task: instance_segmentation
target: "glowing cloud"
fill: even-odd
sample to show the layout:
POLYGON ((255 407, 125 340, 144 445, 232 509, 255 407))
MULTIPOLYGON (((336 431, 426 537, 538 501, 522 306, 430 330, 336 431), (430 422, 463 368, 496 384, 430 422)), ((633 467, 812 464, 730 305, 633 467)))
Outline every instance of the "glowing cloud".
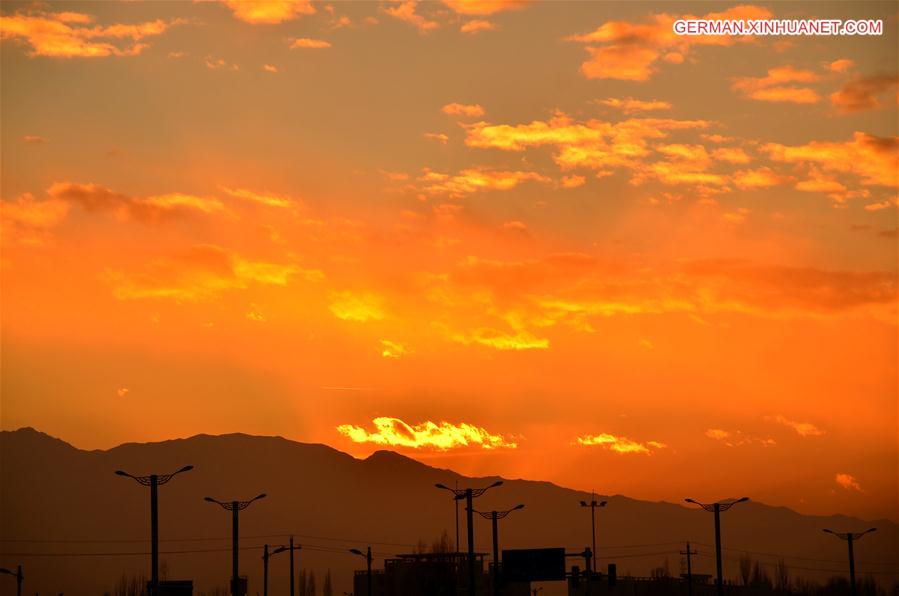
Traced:
POLYGON ((512 189, 526 181, 532 181, 544 183, 550 183, 551 179, 536 172, 518 171, 503 171, 471 168, 462 171, 453 176, 437 172, 429 171, 418 179, 422 184, 422 191, 431 194, 448 194, 452 196, 460 196, 482 191, 498 190, 503 191, 512 189))
MULTIPOLYGON (((585 44, 590 58, 581 65, 581 73, 589 79, 613 79, 637 81, 646 81, 657 72, 657 63, 662 60, 671 64, 682 64, 693 45, 716 45, 725 46, 749 40, 733 36, 678 36, 672 31, 675 20, 697 18, 690 15, 653 14, 645 22, 608 21, 592 32, 586 34, 570 36, 568 40, 585 44)), ((700 18, 707 20, 764 19, 771 17, 771 13, 765 8, 749 5, 740 5, 718 13, 710 13, 700 18)))
POLYGON ((143 197, 133 197, 115 192, 108 188, 97 184, 82 184, 67 182, 56 182, 48 190, 48 194, 51 198, 77 204, 90 212, 110 212, 121 219, 132 219, 140 221, 158 221, 167 217, 197 213, 208 214, 225 210, 219 199, 176 193, 143 197))
POLYGON ((783 86, 794 83, 809 83, 817 81, 820 77, 812 71, 796 69, 790 65, 769 69, 765 77, 754 78, 750 77, 735 78, 732 89, 741 93, 751 99, 772 102, 783 102, 803 104, 812 104, 820 101, 820 97, 816 91, 807 87, 783 86))
POLYGON ((270 193, 260 193, 245 189, 233 189, 225 187, 220 187, 223 192, 233 197, 245 200, 250 202, 272 207, 288 208, 296 205, 296 201, 286 196, 270 193))
POLYGON ((454 424, 444 421, 438 423, 427 421, 413 426, 397 418, 379 417, 372 420, 376 432, 369 432, 363 427, 347 424, 338 426, 337 431, 356 443, 365 443, 422 449, 433 449, 444 451, 456 448, 477 447, 484 449, 507 448, 516 449, 517 444, 508 440, 502 436, 489 433, 486 429, 465 423, 454 424))
POLYGON ((471 117, 479 117, 484 115, 485 111, 482 106, 475 104, 450 103, 442 107, 441 110, 444 114, 471 117))
POLYGON ((845 473, 837 473, 835 476, 835 482, 841 487, 846 490, 849 490, 861 492, 862 488, 860 484, 853 475, 845 473))
POLYGON ((467 34, 474 34, 483 31, 489 31, 496 30, 497 26, 492 22, 485 20, 476 19, 474 20, 467 21, 460 26, 460 32, 467 34))
POLYGON ((381 355, 385 358, 398 359, 408 354, 409 352, 408 348, 404 345, 398 342, 382 339, 380 341, 382 348, 381 355))
POLYGON ((663 110, 669 110, 673 107, 669 102, 654 100, 648 101, 635 99, 629 97, 624 99, 616 98, 609 98, 601 100, 597 100, 598 104, 620 110, 629 115, 634 113, 663 110))
POLYGON ((619 437, 608 433, 603 433, 596 435, 584 435, 576 439, 577 443, 584 446, 599 446, 620 454, 642 454, 649 455, 652 451, 668 447, 664 444, 656 441, 649 441, 645 443, 638 442, 623 436, 619 437))
POLYGON ((712 428, 705 431, 705 437, 724 443, 727 447, 731 447, 754 444, 760 445, 764 447, 768 447, 776 445, 776 441, 771 438, 766 438, 756 437, 745 434, 741 431, 730 431, 718 428, 712 428))
POLYGON ((170 299, 180 302, 194 302, 211 299, 226 291, 246 289, 252 284, 286 286, 293 275, 302 274, 309 280, 321 279, 322 273, 316 270, 303 270, 294 265, 252 261, 214 245, 196 245, 185 253, 153 262, 141 273, 126 273, 118 271, 108 271, 105 277, 112 287, 114 296, 121 300, 146 299, 170 299))
POLYGON ((769 418, 768 419, 774 422, 791 428, 798 434, 803 437, 817 436, 821 436, 825 434, 825 432, 813 424, 806 422, 799 422, 788 419, 780 414, 769 418))
POLYGON ((438 22, 426 18, 416 12, 418 4, 417 0, 405 0, 399 3, 381 9, 387 14, 392 17, 407 23, 417 28, 420 33, 426 33, 440 26, 438 22))
POLYGON ((251 24, 277 24, 282 22, 296 19, 300 16, 314 14, 316 10, 310 0, 221 0, 232 12, 235 18, 251 24))
POLYGON ((157 20, 133 24, 117 24, 102 26, 93 24, 95 17, 84 13, 35 11, 0 17, 0 40, 17 40, 30 46, 29 55, 65 58, 80 57, 132 56, 140 54, 149 44, 139 43, 146 38, 160 35, 172 26, 182 23, 177 20, 168 22, 157 20))
POLYGON ((27 245, 37 246, 44 244, 49 237, 49 231, 58 225, 66 218, 70 205, 65 201, 52 199, 40 201, 35 199, 31 194, 26 193, 13 201, 0 201, 0 236, 4 242, 11 241, 27 245))
POLYGON ((845 113, 852 113, 885 107, 891 104, 895 106, 895 94, 892 95, 894 101, 890 102, 883 101, 880 97, 899 85, 899 76, 893 75, 876 75, 867 77, 861 77, 847 83, 838 91, 830 95, 831 104, 839 111, 845 113))
POLYGON ((528 0, 443 0, 444 4, 459 14, 484 16, 494 14, 498 12, 518 10, 526 6, 528 0))
POLYGON ((383 300, 380 296, 369 293, 356 293, 348 291, 332 293, 329 309, 334 316, 342 320, 357 322, 379 321, 385 319, 386 315, 383 309, 383 300))
POLYGON ((331 43, 325 40, 305 38, 298 38, 296 39, 292 39, 289 47, 292 49, 325 49, 331 47, 331 43))

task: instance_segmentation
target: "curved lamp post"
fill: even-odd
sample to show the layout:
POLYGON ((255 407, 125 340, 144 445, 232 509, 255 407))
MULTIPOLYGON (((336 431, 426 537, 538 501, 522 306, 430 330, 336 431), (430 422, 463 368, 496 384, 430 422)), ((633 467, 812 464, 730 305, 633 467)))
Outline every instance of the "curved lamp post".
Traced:
POLYGON ((492 519, 493 544, 494 578, 494 593, 498 595, 500 591, 499 556, 498 541, 498 520, 507 517, 511 512, 525 508, 525 504, 520 504, 508 510, 500 511, 493 510, 488 512, 482 511, 475 511, 480 515, 486 519, 492 519))
POLYGON ((116 475, 130 478, 142 485, 150 487, 151 529, 151 573, 150 596, 155 596, 158 585, 158 561, 159 557, 158 534, 158 486, 166 484, 174 477, 179 474, 193 469, 193 465, 187 465, 172 473, 160 475, 154 474, 143 476, 136 476, 121 470, 114 471, 116 475))
POLYGON ((850 581, 851 595, 856 596, 856 590, 855 567, 853 543, 866 534, 876 531, 876 528, 870 528, 862 532, 854 533, 850 532, 842 533, 835 532, 829 529, 823 529, 824 532, 834 535, 838 538, 846 541, 848 545, 849 568, 850 574, 850 581))
POLYGON ((239 592, 238 585, 239 581, 238 568, 238 550, 239 532, 238 515, 239 511, 246 509, 252 503, 267 496, 264 492, 251 499, 246 501, 237 501, 223 502, 207 496, 203 500, 219 505, 224 509, 232 512, 232 569, 231 592, 232 596, 242 596, 239 592))
POLYGON ((6 574, 14 576, 16 579, 17 586, 16 589, 16 595, 21 596, 23 579, 24 579, 21 565, 18 565, 16 572, 11 571, 5 568, 0 568, 0 574, 6 574))
POLYGON ((367 565, 367 596, 372 596, 372 563, 373 559, 370 546, 368 545, 366 553, 354 548, 349 550, 350 553, 363 557, 366 561, 367 565))
POLYGON ((717 576, 716 583, 718 596, 724 596, 723 586, 722 563, 720 528, 720 513, 728 510, 738 503, 749 501, 749 497, 743 497, 733 501, 719 502, 708 504, 702 503, 690 498, 685 499, 686 502, 699 506, 706 511, 714 513, 716 557, 716 564, 717 576))
POLYGON ((596 508, 602 508, 606 506, 607 502, 606 500, 598 501, 596 499, 595 493, 591 493, 591 501, 580 501, 580 506, 585 508, 589 507, 591 511, 592 547, 593 551, 593 570, 595 573, 597 569, 596 564, 596 542, 595 519, 596 508))
POLYGON ((479 488, 452 489, 439 483, 434 487, 452 492, 457 499, 466 499, 467 525, 468 559, 469 574, 469 596, 476 596, 475 575, 474 546, 473 521, 473 507, 472 503, 473 499, 481 496, 488 490, 502 485, 504 481, 497 481, 487 487, 479 488))
POLYGON ((276 554, 289 551, 289 561, 290 569, 289 578, 290 596, 294 596, 295 591, 294 586, 295 586, 294 565, 294 551, 302 549, 301 545, 294 545, 293 536, 289 538, 289 546, 278 546, 271 554, 276 554))

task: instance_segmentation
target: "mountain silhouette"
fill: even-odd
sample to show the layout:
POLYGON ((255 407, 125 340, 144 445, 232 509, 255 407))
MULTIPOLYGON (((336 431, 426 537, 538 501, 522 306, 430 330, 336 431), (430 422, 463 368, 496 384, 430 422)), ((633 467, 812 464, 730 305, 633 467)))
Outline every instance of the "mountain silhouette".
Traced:
MULTIPOLYGON (((0 432, 0 567, 24 566, 26 593, 79 595, 109 593, 122 574, 148 574, 149 560, 149 551, 149 489, 112 473, 119 468, 136 475, 172 472, 189 463, 196 467, 159 488, 160 545, 163 574, 170 579, 193 579, 196 594, 227 586, 230 570, 230 513, 202 500, 207 495, 223 501, 248 499, 264 491, 269 496, 240 513, 241 573, 249 576, 249 593, 262 593, 261 544, 284 544, 291 533, 302 547, 300 567, 316 573, 319 583, 330 569, 336 594, 351 591, 352 572, 365 562, 346 550, 372 545, 378 569, 386 555, 413 551, 420 540, 430 545, 445 531, 454 540, 454 505, 450 493, 433 488, 437 482, 452 486, 487 486, 498 477, 468 478, 451 471, 434 468, 391 451, 378 451, 362 461, 325 445, 299 443, 282 438, 239 434, 195 437, 144 444, 130 442, 108 450, 85 451, 30 428, 0 432)), ((784 508, 748 501, 721 515, 726 577, 737 579, 741 552, 772 566, 782 556, 793 574, 819 580, 845 573, 846 545, 821 531, 826 527, 840 531, 879 528, 855 545, 859 576, 876 570, 875 578, 885 583, 895 581, 899 549, 898 525, 888 520, 861 520, 845 516, 809 516, 784 508)), ((674 576, 680 573, 680 551, 688 539, 701 554, 693 559, 695 573, 714 572, 713 523, 711 514, 674 503, 643 501, 611 494, 606 508, 598 511, 597 526, 599 566, 615 561, 619 575, 648 575, 651 569, 667 565, 674 576)), ((504 484, 475 501, 476 510, 506 509, 520 502, 527 505, 500 523, 500 548, 565 547, 575 553, 590 544, 590 512, 577 504, 591 495, 545 482, 504 479, 504 484)), ((284 554, 271 558, 270 594, 287 594, 287 558, 284 554)), ((490 553, 490 521, 475 517, 476 550, 490 553)), ((14 594, 14 581, 0 582, 0 594, 14 594)), ((460 507, 461 535, 465 541, 464 512, 460 507)), ((543 592, 549 596, 562 588, 548 587, 543 592)))

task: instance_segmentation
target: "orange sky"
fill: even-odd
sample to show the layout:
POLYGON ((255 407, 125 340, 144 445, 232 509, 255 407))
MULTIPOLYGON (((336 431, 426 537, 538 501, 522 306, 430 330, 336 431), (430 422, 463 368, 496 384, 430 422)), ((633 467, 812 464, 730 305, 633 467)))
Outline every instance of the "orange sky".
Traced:
POLYGON ((675 18, 707 15, 710 4, 488 2, 449 0, 441 3, 171 2, 3 3, 2 14, 2 428, 35 427, 85 448, 206 433, 243 432, 325 443, 360 456, 385 446, 460 472, 550 480, 567 486, 652 499, 750 497, 808 512, 897 517, 897 500, 897 16, 894 3, 719 5, 721 18, 878 18, 885 32, 877 37, 678 38, 670 30, 675 18))

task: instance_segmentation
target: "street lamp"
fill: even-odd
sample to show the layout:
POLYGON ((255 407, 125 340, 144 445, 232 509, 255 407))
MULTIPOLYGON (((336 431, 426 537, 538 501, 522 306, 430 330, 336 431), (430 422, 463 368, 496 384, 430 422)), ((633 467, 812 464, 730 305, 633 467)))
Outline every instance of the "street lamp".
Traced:
POLYGON ((498 520, 504 518, 514 511, 525 508, 525 504, 519 504, 511 509, 503 511, 497 511, 495 510, 487 512, 481 511, 475 511, 484 518, 492 520, 493 546, 494 576, 494 593, 499 595, 500 587, 499 562, 498 535, 498 520))
POLYGON ((715 535, 717 580, 716 580, 718 596, 724 596, 723 586, 722 563, 720 531, 720 513, 728 510, 738 503, 749 501, 749 497, 743 497, 734 501, 722 502, 718 502, 710 504, 704 504, 690 498, 685 499, 686 502, 697 505, 706 511, 714 513, 715 535))
MULTIPOLYGON (((463 495, 454 494, 453 498, 455 509, 455 549, 458 553, 460 547, 459 522, 459 502, 465 498, 463 493, 463 495)), ((458 481, 456 481, 456 489, 458 489, 458 481)))
POLYGON ((22 589, 22 585, 24 578, 21 565, 18 565, 16 572, 11 571, 5 568, 0 568, 0 574, 4 574, 13 575, 16 579, 16 595, 21 596, 22 589))
POLYGON ((208 496, 204 498, 205 501, 217 504, 223 508, 232 512, 232 569, 231 592, 231 596, 244 596, 239 593, 238 585, 239 581, 238 570, 238 512, 245 509, 252 503, 267 496, 264 492, 251 499, 246 501, 238 501, 222 502, 208 496))
POLYGON ((159 561, 158 528, 158 486, 165 484, 178 474, 192 470, 193 465, 187 465, 173 473, 160 475, 154 474, 146 476, 135 476, 121 470, 114 471, 116 475, 130 478, 144 486, 149 486, 150 490, 151 525, 151 573, 150 596, 155 596, 158 585, 158 565, 159 561))
POLYGON ((361 556, 366 559, 367 567, 367 596, 372 596, 372 561, 373 559, 370 546, 368 546, 366 553, 354 548, 348 551, 354 554, 361 556))
POLYGON ((597 502, 595 493, 591 491, 591 501, 580 501, 580 507, 589 507, 591 510, 592 545, 593 553, 593 571, 597 571, 596 562, 596 542, 595 519, 595 511, 597 507, 602 508, 606 506, 607 502, 605 500, 597 502))
POLYGON ((295 586, 294 577, 294 551, 302 549, 300 545, 294 545, 293 536, 291 536, 289 540, 289 546, 280 546, 274 550, 272 555, 287 551, 290 552, 289 560, 290 568, 289 580, 290 592, 290 596, 294 596, 294 584, 295 586))
POLYGON ((876 528, 870 528, 862 532, 854 533, 850 532, 842 533, 838 533, 828 529, 823 529, 824 532, 831 534, 847 542, 848 548, 850 578, 851 596, 856 596, 856 591, 855 568, 853 543, 866 534, 876 531, 876 528))
POLYGON ((473 521, 473 507, 472 503, 473 499, 482 495, 491 488, 497 487, 503 484, 503 481, 497 481, 487 487, 481 488, 452 489, 442 484, 435 484, 436 488, 447 490, 453 493, 457 499, 466 498, 467 526, 468 558, 469 576, 469 596, 476 596, 475 575, 474 546, 473 521))

